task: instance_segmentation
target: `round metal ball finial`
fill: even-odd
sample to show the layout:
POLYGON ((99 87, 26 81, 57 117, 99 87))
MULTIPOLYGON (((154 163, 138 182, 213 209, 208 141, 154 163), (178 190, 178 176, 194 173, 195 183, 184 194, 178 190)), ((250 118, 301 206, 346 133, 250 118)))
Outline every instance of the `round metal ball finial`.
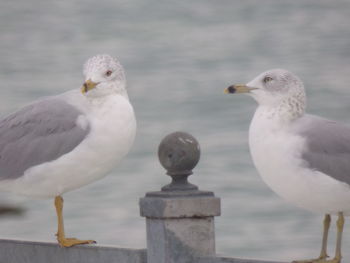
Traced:
POLYGON ((173 180, 172 183, 162 188, 163 191, 194 190, 199 189, 194 185, 187 183, 187 177, 192 174, 192 170, 197 164, 199 160, 200 156, 200 150, 198 141, 191 135, 187 133, 183 132, 175 132, 166 136, 162 141, 159 146, 158 151, 158 155, 161 165, 167 170, 167 174, 171 176, 173 180))

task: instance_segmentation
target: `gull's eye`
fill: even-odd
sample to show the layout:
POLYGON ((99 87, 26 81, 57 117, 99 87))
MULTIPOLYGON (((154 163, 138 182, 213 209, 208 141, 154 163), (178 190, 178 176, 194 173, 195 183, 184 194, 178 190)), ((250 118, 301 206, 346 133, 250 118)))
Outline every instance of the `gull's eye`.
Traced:
POLYGON ((109 76, 113 73, 111 72, 113 71, 110 70, 106 71, 105 75, 108 77, 109 76))
POLYGON ((264 76, 263 82, 266 83, 271 81, 274 79, 272 77, 266 76, 265 78, 264 76))

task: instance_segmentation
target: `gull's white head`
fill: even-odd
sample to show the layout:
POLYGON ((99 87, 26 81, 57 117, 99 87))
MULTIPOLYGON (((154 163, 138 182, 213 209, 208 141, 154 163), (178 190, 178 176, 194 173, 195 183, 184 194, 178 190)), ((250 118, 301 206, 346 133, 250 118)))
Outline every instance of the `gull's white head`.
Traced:
POLYGON ((106 96, 112 94, 119 94, 126 95, 125 85, 126 85, 124 70, 122 66, 117 59, 105 54, 101 55, 97 55, 88 59, 84 66, 83 72, 85 77, 85 82, 81 89, 83 94, 89 97, 101 97, 106 96))
POLYGON ((299 116, 304 113, 306 105, 306 98, 303 83, 295 74, 283 69, 272 69, 261 74, 245 85, 233 85, 225 89, 225 93, 246 93, 254 98, 260 106, 265 106, 269 108, 275 108, 279 110, 288 111, 295 116, 299 116))

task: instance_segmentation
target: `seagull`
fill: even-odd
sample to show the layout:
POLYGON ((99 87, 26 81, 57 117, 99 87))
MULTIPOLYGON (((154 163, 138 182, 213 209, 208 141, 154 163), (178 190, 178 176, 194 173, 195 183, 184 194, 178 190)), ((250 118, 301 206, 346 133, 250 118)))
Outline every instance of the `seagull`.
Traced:
POLYGON ((62 194, 86 185, 103 177, 110 172, 123 157, 127 154, 133 143, 136 131, 136 122, 133 108, 129 101, 126 89, 126 82, 123 68, 117 59, 105 54, 95 56, 87 60, 84 66, 85 81, 82 87, 65 93, 40 99, 24 107, 0 120, 0 190, 35 198, 54 198, 58 222, 57 240, 61 247, 70 247, 74 245, 96 243, 92 240, 81 240, 74 238, 66 238, 64 230, 63 217, 63 201, 62 194))
POLYGON ((341 259, 341 244, 344 222, 344 216, 350 213, 350 127, 344 124, 305 113, 306 103, 306 97, 302 81, 294 74, 286 70, 280 69, 272 69, 261 74, 245 85, 232 85, 225 89, 225 93, 246 93, 255 99, 258 105, 249 128, 249 146, 254 165, 266 184, 281 197, 302 208, 315 212, 325 214, 323 225, 323 236, 320 256, 316 259, 293 261, 298 262, 339 263, 341 259), (327 261, 327 244, 328 232, 332 214, 338 215, 337 226, 337 233, 335 257, 327 261))

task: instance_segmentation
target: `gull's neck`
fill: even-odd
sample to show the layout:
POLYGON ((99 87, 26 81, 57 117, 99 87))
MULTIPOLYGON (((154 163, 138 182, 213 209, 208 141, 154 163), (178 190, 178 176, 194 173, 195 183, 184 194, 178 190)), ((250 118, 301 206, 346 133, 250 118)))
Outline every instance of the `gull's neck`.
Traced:
POLYGON ((290 123, 304 115, 306 106, 305 99, 301 99, 301 98, 296 96, 294 97, 289 97, 285 99, 281 100, 277 103, 273 104, 260 104, 256 111, 255 116, 261 118, 280 124, 286 124, 290 123))
POLYGON ((305 109, 305 104, 301 105, 295 101, 283 101, 276 105, 259 105, 255 112, 254 116, 250 125, 249 132, 249 142, 251 149, 255 149, 256 145, 264 144, 267 140, 267 138, 273 139, 278 137, 281 133, 289 132, 290 128, 294 121, 300 118, 304 115, 305 109))
POLYGON ((114 98, 119 96, 123 97, 127 100, 129 100, 129 98, 124 84, 117 82, 113 82, 115 83, 110 83, 109 86, 105 87, 102 89, 100 89, 98 93, 91 94, 93 95, 91 96, 87 96, 88 101, 93 105, 100 105, 104 104, 114 98))
POLYGON ((104 105, 109 105, 110 103, 114 103, 115 99, 118 97, 122 97, 128 101, 129 101, 129 99, 126 91, 122 93, 112 93, 107 95, 96 97, 88 97, 87 100, 88 100, 90 105, 94 107, 101 107, 104 105))

